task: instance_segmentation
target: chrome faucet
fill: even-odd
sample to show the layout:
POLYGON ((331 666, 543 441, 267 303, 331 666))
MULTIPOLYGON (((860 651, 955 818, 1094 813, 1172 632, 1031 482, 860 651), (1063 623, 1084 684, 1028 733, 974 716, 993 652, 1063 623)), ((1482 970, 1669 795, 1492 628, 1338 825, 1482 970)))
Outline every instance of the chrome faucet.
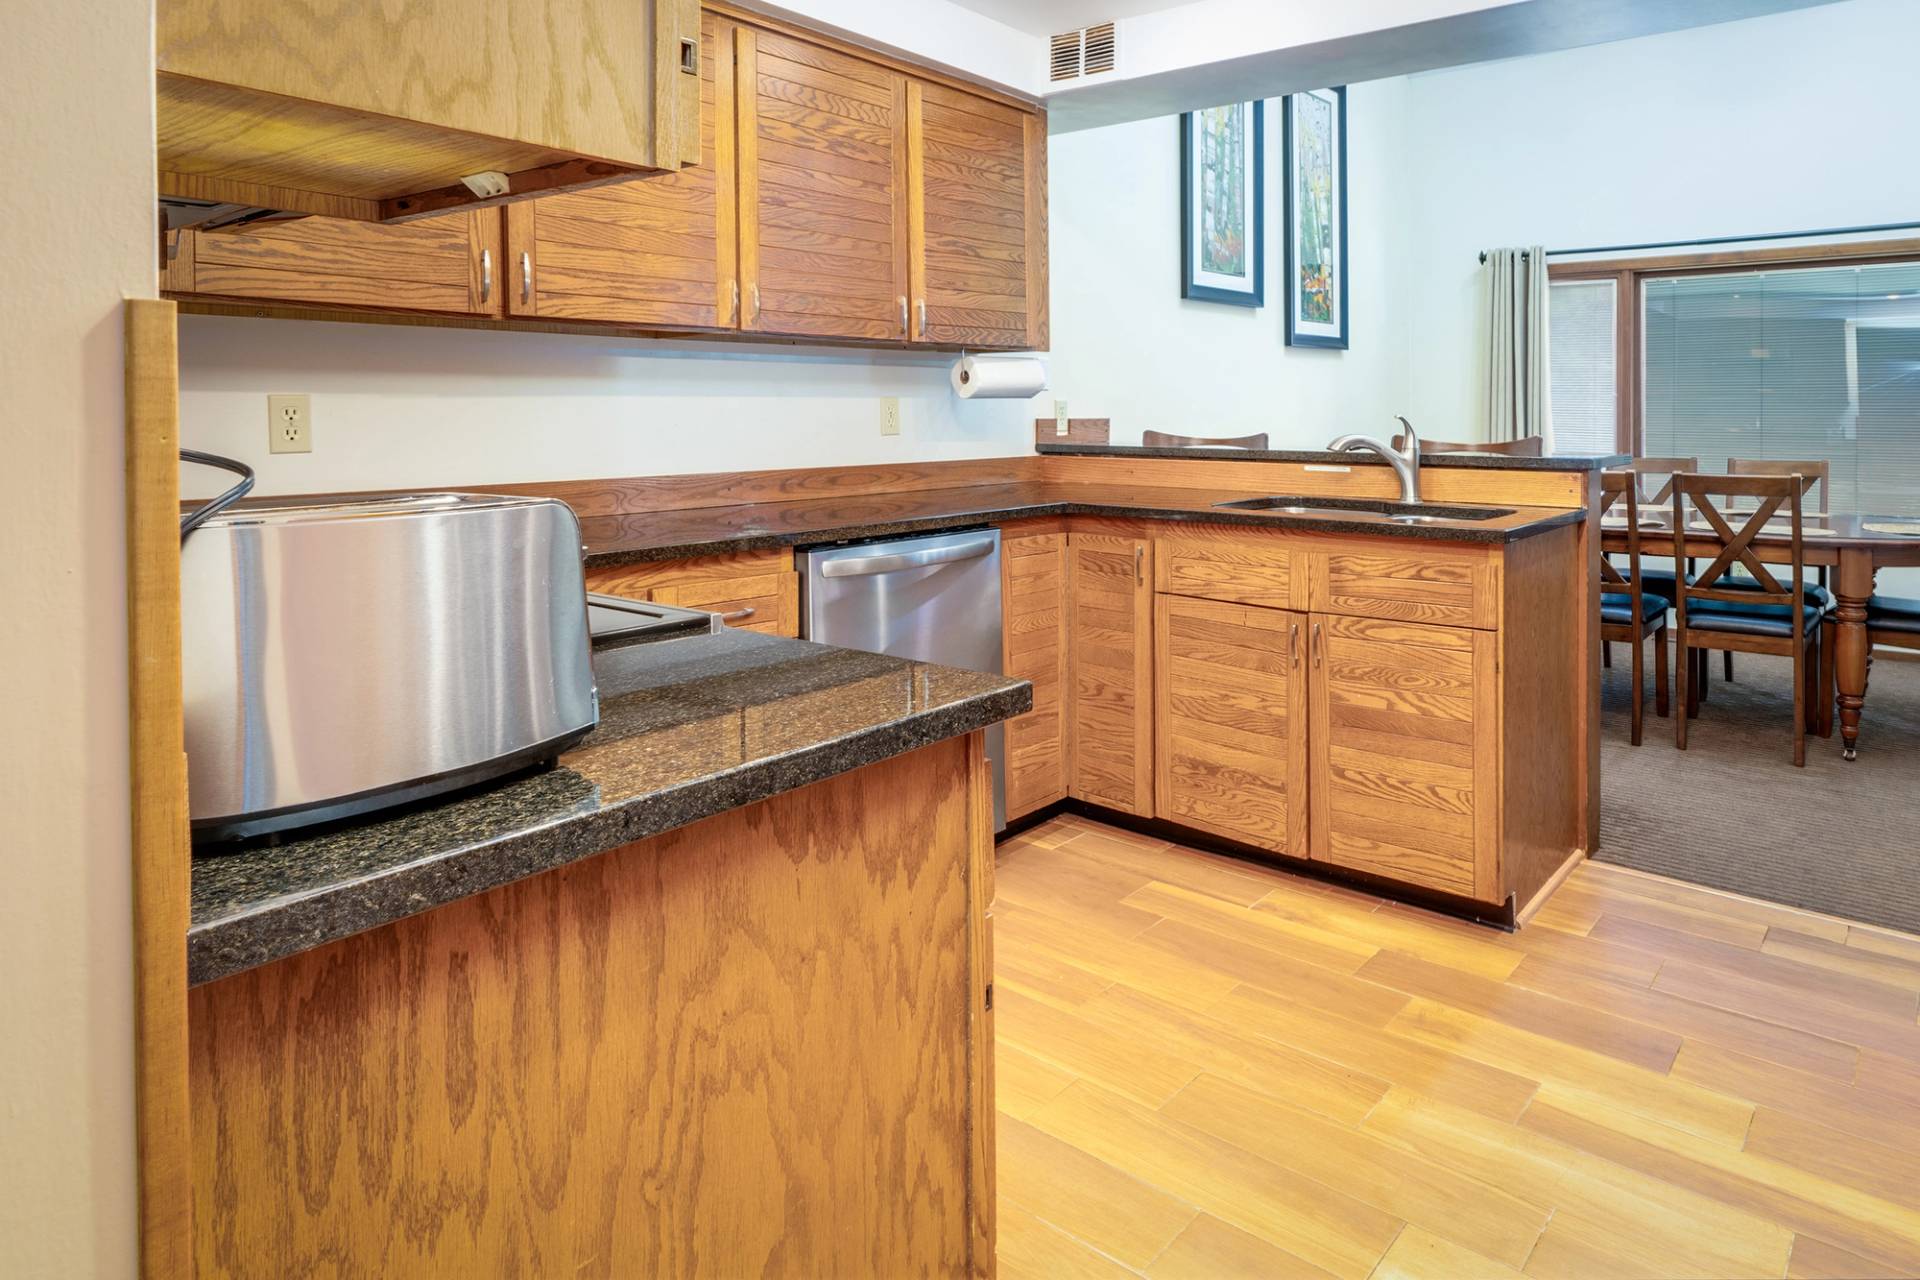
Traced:
POLYGON ((1403 430, 1401 447, 1398 451, 1379 439, 1350 434, 1337 437, 1328 444, 1327 449, 1334 452, 1367 451, 1375 453, 1393 468, 1400 481, 1402 503, 1411 504, 1420 502, 1420 442, 1412 424, 1403 416, 1395 415, 1403 430))

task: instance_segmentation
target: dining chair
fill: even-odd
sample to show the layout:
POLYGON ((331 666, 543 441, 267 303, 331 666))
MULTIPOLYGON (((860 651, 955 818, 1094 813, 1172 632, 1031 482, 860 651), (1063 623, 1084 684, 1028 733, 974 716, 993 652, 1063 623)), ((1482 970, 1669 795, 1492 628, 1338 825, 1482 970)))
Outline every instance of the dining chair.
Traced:
POLYGON ((1145 430, 1142 437, 1143 447, 1203 447, 1263 450, 1268 449, 1268 434, 1263 432, 1238 437, 1224 438, 1206 438, 1181 435, 1152 430, 1145 430))
MULTIPOLYGON (((1421 440, 1422 453, 1472 453, 1535 457, 1543 456, 1543 437, 1531 436, 1511 441, 1495 442, 1466 442, 1421 440)), ((1403 433, 1394 435, 1392 449, 1403 450, 1405 437, 1403 433)))
POLYGON ((1711 561, 1697 573, 1675 576, 1675 630, 1678 661, 1675 719, 1676 747, 1686 749, 1688 722, 1698 709, 1707 651, 1714 648, 1792 657, 1795 767, 1805 767, 1805 736, 1810 722, 1826 723, 1818 708, 1831 697, 1831 662, 1821 661, 1823 609, 1805 599, 1802 509, 1804 485, 1798 476, 1718 476, 1681 472, 1672 479, 1672 525, 1675 563, 1685 560, 1687 538, 1710 538, 1716 546, 1711 561), (1785 507, 1790 521, 1790 574, 1784 584, 1753 550, 1753 538, 1785 507), (1752 587, 1730 586, 1729 579, 1737 565, 1751 575, 1752 587), (1689 506, 1703 519, 1704 527, 1688 528, 1689 506), (1752 500, 1752 510, 1734 508, 1728 500, 1752 500), (1728 517, 1742 521, 1737 531, 1728 517))
MULTIPOLYGON (((1789 460, 1728 458, 1727 473, 1731 475, 1802 475, 1808 496, 1818 489, 1816 514, 1823 518, 1829 514, 1830 462, 1823 459, 1789 460)), ((1829 588, 1829 568, 1818 565, 1815 582, 1805 587, 1809 598, 1818 602, 1824 610, 1831 611, 1836 603, 1829 588)), ((1732 650, 1723 653, 1723 679, 1729 683, 1734 679, 1734 662, 1732 650)), ((1737 574, 1728 585, 1750 590, 1750 584, 1737 574)))
POLYGON ((1870 597, 1867 606, 1867 637, 1870 646, 1920 650, 1920 600, 1886 596, 1877 593, 1870 597))
POLYGON ((1624 641, 1632 645, 1631 743, 1641 745, 1644 713, 1644 641, 1651 635, 1655 640, 1655 672, 1656 712, 1663 717, 1669 715, 1669 684, 1666 628, 1670 602, 1665 596, 1645 591, 1640 575, 1641 551, 1638 498, 1632 472, 1611 470, 1601 475, 1600 515, 1604 518, 1617 506, 1623 509, 1627 535, 1627 569, 1625 573, 1603 556, 1600 606, 1602 644, 1610 659, 1612 640, 1624 641))

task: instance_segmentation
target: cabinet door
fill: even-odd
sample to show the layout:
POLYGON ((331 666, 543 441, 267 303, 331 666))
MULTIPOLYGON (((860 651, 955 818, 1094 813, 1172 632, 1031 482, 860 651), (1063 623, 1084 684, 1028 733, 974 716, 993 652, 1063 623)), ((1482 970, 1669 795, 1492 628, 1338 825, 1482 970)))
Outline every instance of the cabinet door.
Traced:
POLYGON ((1156 816, 1301 858, 1308 856, 1308 706, 1304 657, 1306 618, 1298 613, 1161 594, 1155 604, 1154 717, 1156 816))
POLYGON ((1045 118, 953 88, 915 81, 908 87, 914 199, 910 208, 915 340, 990 348, 1047 347, 1045 118))
POLYGON ((454 213, 393 225, 318 217, 260 222, 228 230, 182 231, 174 241, 161 286, 168 292, 298 304, 482 315, 498 314, 503 286, 499 211, 490 209, 454 213))
POLYGON ((1312 662, 1312 855, 1335 864, 1489 902, 1497 898, 1500 784, 1498 754, 1499 726, 1494 632, 1316 613, 1310 617, 1312 662))
POLYGON ((733 146, 734 27, 710 13, 703 16, 700 50, 700 162, 698 167, 591 188, 581 192, 508 205, 508 259, 505 289, 511 315, 669 327, 731 327, 738 317, 733 146))
POLYGON ((1151 544, 1145 539, 1077 532, 1068 534, 1069 637, 1071 674, 1069 795, 1146 817, 1152 814, 1151 692, 1152 640, 1151 544))
POLYGON ((744 329, 755 332, 882 340, 907 338, 906 79, 891 70, 847 54, 771 31, 742 27, 737 44, 737 82, 740 250, 744 329))
POLYGON ((1033 683, 1033 710, 1005 723, 1006 815, 1011 820, 1066 796, 1066 738, 1063 711, 1066 676, 1066 598, 1067 534, 1056 532, 1007 537, 1003 543, 1004 667, 1007 674, 1033 683))

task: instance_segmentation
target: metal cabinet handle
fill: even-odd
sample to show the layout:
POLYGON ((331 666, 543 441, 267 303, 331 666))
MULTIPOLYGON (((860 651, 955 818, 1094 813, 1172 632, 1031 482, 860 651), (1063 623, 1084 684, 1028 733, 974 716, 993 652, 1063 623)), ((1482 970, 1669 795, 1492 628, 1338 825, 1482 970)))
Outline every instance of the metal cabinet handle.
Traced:
POLYGON ((927 331, 927 305, 924 298, 919 298, 917 302, 918 336, 924 339, 927 331))
POLYGON ((1322 638, 1322 625, 1317 621, 1312 625, 1311 638, 1313 653, 1313 665, 1317 669, 1321 666, 1323 653, 1322 638))
POLYGON ((902 294, 899 298, 900 329, 903 336, 907 336, 909 323, 908 298, 902 294))
POLYGON ((732 624, 755 616, 758 610, 754 607, 748 607, 731 612, 722 614, 721 619, 723 623, 732 624))
POLYGON ((756 323, 760 317, 762 306, 760 288, 756 281, 751 287, 752 318, 756 323))
POLYGON ((1137 544, 1135 550, 1136 585, 1144 585, 1144 544, 1137 544))
POLYGON ((524 250, 520 256, 521 282, 520 299, 523 304, 530 302, 531 292, 531 267, 530 252, 524 250))
POLYGON ((737 324, 740 316, 740 304, 741 300, 739 283, 737 279, 731 282, 731 307, 728 319, 728 324, 737 324))
POLYGON ((491 249, 483 249, 481 260, 481 278, 480 301, 483 305, 490 301, 493 272, 492 268, 491 249))
POLYGON ((1299 632, 1299 624, 1293 621, 1290 625, 1289 650, 1291 657, 1291 664, 1296 670, 1300 665, 1299 632))

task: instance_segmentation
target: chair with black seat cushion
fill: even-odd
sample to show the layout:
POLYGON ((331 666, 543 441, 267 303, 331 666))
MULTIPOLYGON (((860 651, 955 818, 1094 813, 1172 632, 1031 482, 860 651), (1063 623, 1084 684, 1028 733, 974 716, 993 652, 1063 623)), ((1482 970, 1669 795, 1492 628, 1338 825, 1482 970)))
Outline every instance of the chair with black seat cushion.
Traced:
POLYGON ((1632 645, 1631 743, 1637 746, 1642 742, 1644 708, 1644 641, 1649 635, 1655 638, 1656 711, 1661 716, 1669 715, 1669 686, 1666 629, 1670 601, 1666 596, 1645 591, 1642 582, 1638 500, 1634 476, 1626 471, 1603 472, 1601 479, 1600 513, 1603 518, 1617 508, 1624 514, 1627 528, 1627 567, 1625 572, 1603 557, 1600 605, 1602 643, 1610 648, 1611 641, 1621 640, 1632 645))
POLYGON ((1913 650, 1920 650, 1920 600, 1894 597, 1875 594, 1868 600, 1867 611, 1868 640, 1870 645, 1913 650))
MULTIPOLYGON (((1829 514, 1830 486, 1830 461, 1822 459, 1787 460, 1728 458, 1727 475, 1800 475, 1804 479, 1806 497, 1814 500, 1813 512, 1822 519, 1829 514)), ((1829 568, 1818 566, 1817 581, 1805 587, 1807 599, 1830 612, 1837 603, 1829 588, 1829 568)), ((1733 652, 1725 651, 1723 655, 1723 678, 1729 682, 1733 680, 1733 652)), ((1736 588, 1751 589, 1752 583, 1737 573, 1730 578, 1728 585, 1736 588)))
POLYGON ((1818 661, 1823 610, 1804 599, 1805 572, 1801 502, 1805 489, 1800 476, 1716 476, 1680 473, 1673 478, 1672 524, 1676 564, 1685 559, 1687 537, 1712 539, 1717 545, 1713 559, 1695 575, 1680 575, 1675 581, 1676 648, 1680 658, 1677 671, 1676 746, 1686 749, 1688 721, 1697 710, 1707 650, 1715 648, 1792 657, 1795 766, 1805 766, 1805 735, 1827 691, 1823 686, 1832 667, 1818 661), (1785 583, 1753 552, 1753 539, 1783 507, 1790 520, 1790 573, 1785 583), (1730 586, 1728 581, 1736 566, 1745 570, 1753 586, 1730 586), (1689 507, 1702 518, 1705 526, 1688 531, 1689 507), (1727 499, 1753 501, 1752 510, 1731 510, 1727 499), (1743 522, 1736 531, 1729 514, 1743 522))

